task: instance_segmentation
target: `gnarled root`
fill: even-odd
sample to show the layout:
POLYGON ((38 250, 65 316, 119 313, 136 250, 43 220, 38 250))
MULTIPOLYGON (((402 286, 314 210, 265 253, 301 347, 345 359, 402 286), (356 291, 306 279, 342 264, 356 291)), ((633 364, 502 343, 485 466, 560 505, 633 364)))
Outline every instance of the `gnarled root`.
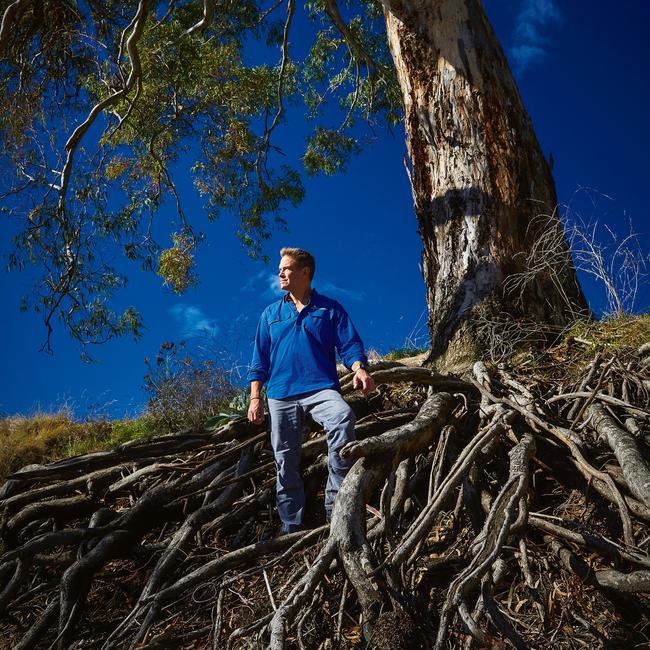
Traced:
MULTIPOLYGON (((314 427, 303 444, 303 471, 307 493, 306 522, 311 529, 278 537, 274 501, 275 469, 266 431, 239 420, 213 431, 194 431, 136 441, 114 449, 19 471, 0 490, 2 553, 0 557, 0 634, 14 648, 89 646, 107 648, 226 647, 316 648, 334 639, 342 650, 358 647, 361 638, 368 649, 477 646, 567 647, 575 641, 587 648, 623 640, 630 645, 647 643, 650 578, 650 504, 648 500, 648 443, 650 366, 635 351, 615 353, 600 352, 569 381, 555 358, 543 370, 504 365, 497 369, 477 364, 472 378, 443 377, 423 368, 387 364, 373 374, 381 386, 373 397, 347 396, 358 417, 357 440, 340 452, 355 462, 338 495, 330 526, 323 521, 320 491, 328 471, 324 433, 314 427)), ((350 376, 341 378, 346 391, 352 387, 350 376)))

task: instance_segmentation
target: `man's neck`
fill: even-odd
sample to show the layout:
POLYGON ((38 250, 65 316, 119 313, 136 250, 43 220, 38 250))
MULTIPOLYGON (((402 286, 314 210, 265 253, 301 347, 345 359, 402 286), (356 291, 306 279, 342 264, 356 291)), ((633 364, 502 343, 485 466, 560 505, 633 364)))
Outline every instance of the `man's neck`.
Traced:
POLYGON ((291 298, 298 310, 307 305, 308 305, 311 299, 311 287, 307 287, 302 291, 291 292, 290 295, 291 298))

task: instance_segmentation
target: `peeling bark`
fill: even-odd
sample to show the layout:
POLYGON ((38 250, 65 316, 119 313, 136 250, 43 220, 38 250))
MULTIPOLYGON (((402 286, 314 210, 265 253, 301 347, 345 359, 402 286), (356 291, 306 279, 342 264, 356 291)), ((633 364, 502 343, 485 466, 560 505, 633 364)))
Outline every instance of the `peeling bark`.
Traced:
POLYGON ((403 96, 407 147, 410 160, 413 199, 423 245, 423 270, 429 308, 429 328, 432 342, 431 357, 441 368, 449 367, 462 356, 474 360, 481 343, 471 336, 471 321, 477 318, 526 317, 538 323, 563 326, 575 311, 586 310, 586 303, 579 286, 556 211, 557 199, 549 166, 540 148, 505 57, 478 0, 430 0, 413 3, 384 2, 388 38, 403 96), (505 295, 504 280, 527 269, 535 241, 547 230, 558 230, 560 245, 552 267, 534 275, 519 295, 505 295))

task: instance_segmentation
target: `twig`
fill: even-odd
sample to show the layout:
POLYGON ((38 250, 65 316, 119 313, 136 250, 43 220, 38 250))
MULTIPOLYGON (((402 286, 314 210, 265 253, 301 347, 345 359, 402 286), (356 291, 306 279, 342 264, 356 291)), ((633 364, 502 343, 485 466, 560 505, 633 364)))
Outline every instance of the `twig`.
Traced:
POLYGON ((277 611, 277 609, 273 596, 266 569, 263 569, 262 573, 263 573, 265 583, 271 604, 274 611, 277 611))
POLYGON ((220 588, 216 605, 216 614, 213 627, 213 650, 218 650, 220 646, 220 641, 222 622, 223 609, 224 589, 220 588))

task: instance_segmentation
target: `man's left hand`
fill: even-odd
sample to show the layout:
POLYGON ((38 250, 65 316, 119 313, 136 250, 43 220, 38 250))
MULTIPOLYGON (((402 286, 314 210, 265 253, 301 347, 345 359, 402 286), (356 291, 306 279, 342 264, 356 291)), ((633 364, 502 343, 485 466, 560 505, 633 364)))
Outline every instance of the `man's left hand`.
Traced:
POLYGON ((370 393, 375 390, 375 383, 371 375, 363 368, 359 368, 354 374, 353 383, 353 387, 356 391, 356 389, 361 388, 364 395, 368 395, 370 393))

